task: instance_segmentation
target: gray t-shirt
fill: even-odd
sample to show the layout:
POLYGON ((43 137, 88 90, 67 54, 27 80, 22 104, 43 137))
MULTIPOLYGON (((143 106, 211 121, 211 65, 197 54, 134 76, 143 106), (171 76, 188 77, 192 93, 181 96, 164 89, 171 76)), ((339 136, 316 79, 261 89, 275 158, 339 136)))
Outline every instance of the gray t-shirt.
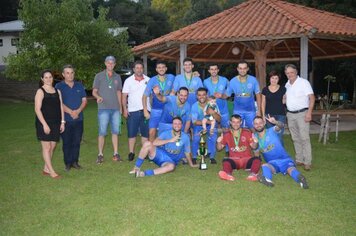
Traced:
POLYGON ((95 75, 93 85, 93 89, 98 89, 98 94, 103 98, 103 102, 98 104, 98 109, 119 109, 117 91, 122 90, 122 81, 120 75, 114 72, 111 79, 107 78, 106 71, 107 70, 105 70, 95 75))

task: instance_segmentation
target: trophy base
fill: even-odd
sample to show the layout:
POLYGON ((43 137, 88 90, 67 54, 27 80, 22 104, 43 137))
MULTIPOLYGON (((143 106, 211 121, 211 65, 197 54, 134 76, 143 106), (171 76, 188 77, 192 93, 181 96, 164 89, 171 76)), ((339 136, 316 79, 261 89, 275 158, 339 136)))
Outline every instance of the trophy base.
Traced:
POLYGON ((207 168, 207 164, 205 163, 201 163, 200 166, 201 171, 202 170, 206 170, 207 168))

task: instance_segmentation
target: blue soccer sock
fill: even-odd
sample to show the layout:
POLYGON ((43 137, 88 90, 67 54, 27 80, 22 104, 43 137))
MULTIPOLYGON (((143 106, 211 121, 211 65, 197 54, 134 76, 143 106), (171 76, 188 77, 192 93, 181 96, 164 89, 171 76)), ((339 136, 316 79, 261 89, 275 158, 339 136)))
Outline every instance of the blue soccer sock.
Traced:
POLYGON ((267 166, 262 166, 262 172, 263 176, 270 180, 272 180, 272 173, 271 169, 267 166))
POLYGON ((136 161, 135 166, 139 168, 141 167, 144 161, 144 159, 141 159, 139 156, 136 161))
POLYGON ((296 169, 294 168, 290 174, 290 175, 294 180, 295 182, 299 183, 300 182, 299 179, 300 172, 296 169))
POLYGON ((146 170, 144 172, 145 176, 153 176, 154 175, 154 171, 151 169, 146 170))

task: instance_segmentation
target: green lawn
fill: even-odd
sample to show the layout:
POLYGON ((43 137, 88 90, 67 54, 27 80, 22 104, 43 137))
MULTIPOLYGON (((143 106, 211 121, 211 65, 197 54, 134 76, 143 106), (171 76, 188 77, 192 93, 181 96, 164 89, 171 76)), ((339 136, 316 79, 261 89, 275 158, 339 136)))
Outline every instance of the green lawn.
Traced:
MULTIPOLYGON (((219 180, 217 173, 220 168, 222 153, 219 154, 219 164, 215 166, 208 165, 208 170, 204 171, 180 165, 175 172, 161 176, 136 179, 127 173, 134 164, 127 161, 127 146, 126 129, 120 139, 120 149, 125 161, 121 163, 112 163, 111 158, 111 145, 106 145, 104 165, 95 165, 97 150, 96 136, 97 132, 96 105, 91 101, 85 112, 85 123, 84 142, 81 149, 81 163, 85 168, 79 171, 73 170, 65 174, 60 143, 54 155, 54 167, 64 177, 57 181, 41 175, 43 163, 39 144, 35 137, 33 104, 0 102, 0 122, 1 126, 0 141, 0 235, 356 235, 356 132, 340 132, 339 142, 324 146, 318 143, 316 136, 312 136, 313 152, 313 168, 311 172, 301 171, 309 181, 310 190, 303 190, 289 177, 278 175, 274 177, 275 188, 268 188, 258 183, 251 183, 245 180, 248 174, 244 172, 234 173, 238 180, 232 183, 219 180)), ((285 136, 287 149, 292 153, 291 137, 285 136)), ((143 168, 153 167, 153 164, 145 163, 143 168)))

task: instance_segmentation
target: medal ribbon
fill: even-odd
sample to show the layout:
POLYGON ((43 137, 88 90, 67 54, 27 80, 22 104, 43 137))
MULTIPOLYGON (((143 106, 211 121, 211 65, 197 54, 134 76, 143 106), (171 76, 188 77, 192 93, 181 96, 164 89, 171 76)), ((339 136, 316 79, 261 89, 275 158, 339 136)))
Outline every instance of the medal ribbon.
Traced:
POLYGON ((189 90, 192 81, 193 75, 192 73, 190 79, 187 78, 184 72, 184 76, 187 87, 189 90), (189 84, 188 82, 189 80, 189 84))
POLYGON ((214 87, 214 83, 212 79, 211 80, 213 87, 213 91, 214 91, 212 95, 214 95, 216 92, 218 88, 219 79, 219 75, 218 78, 218 79, 214 87))
POLYGON ((163 82, 161 82, 160 78, 158 75, 158 80, 160 88, 161 88, 162 94, 164 94, 165 90, 164 92, 165 89, 166 83, 166 79, 165 75, 163 78, 163 82))
POLYGON ((258 141, 260 148, 260 149, 264 150, 265 146, 266 133, 266 131, 261 139, 259 136, 260 135, 257 135, 258 141))
POLYGON ((241 128, 240 128, 237 133, 237 137, 236 138, 231 130, 231 132, 234 139, 234 141, 236 149, 238 149, 238 145, 240 140, 241 132, 241 128))
POLYGON ((108 84, 108 87, 111 88, 113 81, 113 79, 110 79, 107 72, 106 73, 106 80, 108 84))

